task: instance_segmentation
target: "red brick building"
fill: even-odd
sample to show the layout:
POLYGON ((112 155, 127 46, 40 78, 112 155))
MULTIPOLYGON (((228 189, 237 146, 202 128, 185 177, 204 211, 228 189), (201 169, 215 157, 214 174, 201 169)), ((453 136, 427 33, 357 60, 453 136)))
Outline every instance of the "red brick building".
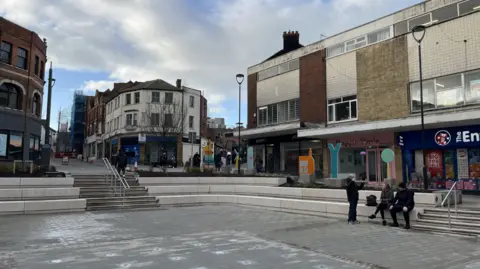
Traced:
POLYGON ((47 47, 45 38, 43 41, 36 33, 0 17, 0 120, 1 124, 0 131, 0 159, 32 159, 40 148, 42 106, 43 102, 45 68, 47 47))

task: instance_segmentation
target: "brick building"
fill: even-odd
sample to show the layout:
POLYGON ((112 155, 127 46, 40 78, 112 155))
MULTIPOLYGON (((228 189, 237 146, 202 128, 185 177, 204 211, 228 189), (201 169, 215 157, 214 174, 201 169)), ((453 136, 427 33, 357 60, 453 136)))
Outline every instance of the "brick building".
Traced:
POLYGON ((35 33, 1 17, 0 18, 0 134, 0 159, 34 159, 40 148, 42 106, 47 45, 45 39, 43 40, 35 33))
POLYGON ((311 146, 316 163, 316 170, 327 176, 343 177, 351 173, 376 185, 388 177, 421 183, 422 151, 427 153, 426 163, 429 173, 431 186, 444 187, 448 178, 477 179, 480 175, 480 115, 480 37, 480 0, 429 0, 365 24, 265 61, 248 69, 248 130, 242 133, 256 149, 256 157, 263 159, 268 171, 268 162, 273 159, 273 170, 288 171, 289 161, 294 159, 297 166, 296 156, 301 155, 304 148, 302 138, 318 139, 318 146, 311 146), (422 50, 425 121, 425 143, 421 143, 420 124, 419 62, 418 45, 409 30, 416 25, 426 25, 425 37, 421 44, 422 50), (287 134, 298 141, 297 152, 287 143, 269 138, 287 134), (394 151, 394 160, 388 164, 380 157, 386 148, 394 151), (288 101, 288 114, 280 103, 294 98, 299 100, 299 108, 288 101), (291 107, 299 111, 298 116, 290 117, 291 107), (339 144, 340 148, 338 154, 333 147, 339 144), (298 69, 294 61, 299 61, 298 69))
POLYGON ((86 144, 86 148, 84 151, 85 156, 91 158, 95 159, 100 158, 106 156, 106 149, 104 143, 103 136, 105 133, 105 102, 111 92, 110 89, 104 92, 96 91, 94 96, 88 96, 86 101, 85 128, 86 144))

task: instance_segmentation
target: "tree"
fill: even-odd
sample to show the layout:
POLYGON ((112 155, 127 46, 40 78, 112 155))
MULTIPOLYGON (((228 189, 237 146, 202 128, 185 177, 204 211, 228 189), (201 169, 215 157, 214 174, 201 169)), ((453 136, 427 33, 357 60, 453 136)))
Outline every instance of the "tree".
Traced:
MULTIPOLYGON (((183 136, 183 130, 185 129, 183 125, 186 121, 188 125, 187 113, 188 109, 183 104, 181 100, 174 100, 173 93, 167 93, 163 99, 153 97, 152 102, 146 105, 145 112, 142 113, 142 119, 139 126, 142 131, 151 135, 163 137, 174 137, 183 136)), ((159 160, 168 161, 162 158, 165 151, 165 144, 159 149, 162 150, 158 156, 160 156, 159 160)))

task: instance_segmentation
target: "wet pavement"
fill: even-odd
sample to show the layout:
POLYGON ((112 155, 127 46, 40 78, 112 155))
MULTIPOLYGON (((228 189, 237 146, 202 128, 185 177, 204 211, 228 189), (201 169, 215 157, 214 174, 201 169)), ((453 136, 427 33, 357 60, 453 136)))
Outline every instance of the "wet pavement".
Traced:
POLYGON ((476 241, 402 230, 367 224, 350 226, 341 221, 312 216, 298 215, 258 209, 228 206, 205 206, 201 207, 182 207, 151 211, 135 211, 50 215, 0 216, 0 269, 25 268, 33 269, 54 268, 90 269, 107 268, 224 269, 256 269, 263 268, 282 269, 299 268, 322 269, 345 268, 480 268, 480 244, 476 241))

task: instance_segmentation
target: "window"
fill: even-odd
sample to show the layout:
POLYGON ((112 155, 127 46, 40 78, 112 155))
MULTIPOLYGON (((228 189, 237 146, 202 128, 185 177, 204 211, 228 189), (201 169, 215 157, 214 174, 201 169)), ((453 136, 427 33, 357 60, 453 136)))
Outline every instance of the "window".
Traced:
POLYGON ((439 22, 444 21, 457 17, 458 14, 457 5, 450 5, 442 8, 438 9, 432 11, 432 19, 433 21, 437 21, 439 22))
POLYGON ((133 114, 133 124, 131 125, 136 126, 138 125, 138 123, 137 114, 135 114, 137 113, 133 114))
POLYGON ((344 43, 340 43, 342 44, 335 45, 331 47, 327 48, 327 57, 331 57, 342 54, 345 52, 345 45, 344 43))
POLYGON ((45 72, 44 69, 45 65, 43 61, 41 61, 40 64, 40 77, 43 81, 45 72))
POLYGON ((285 62, 285 63, 279 65, 279 73, 284 73, 289 71, 289 62, 285 62))
MULTIPOLYGON (((296 59, 289 62, 289 71, 293 71, 294 70, 299 69, 299 59, 296 59)), ((279 73, 280 75, 280 72, 279 73)))
POLYGON ((408 21, 403 21, 394 25, 395 36, 398 36, 406 33, 409 32, 408 29, 408 21))
POLYGON ((40 98, 38 94, 36 93, 35 93, 32 100, 32 114, 37 115, 35 116, 40 116, 40 98))
POLYGON ((292 71, 298 69, 299 69, 299 58, 283 63, 279 65, 275 66, 269 68, 259 72, 257 76, 258 81, 262 80, 281 74, 292 71))
POLYGON ((126 126, 137 126, 137 114, 135 113, 129 113, 131 114, 126 114, 126 126))
POLYGON ((24 136, 20 133, 11 133, 8 147, 8 151, 9 159, 20 160, 21 160, 23 156, 22 157, 23 149, 22 151, 23 145, 22 141, 24 136))
MULTIPOLYGON (((435 97, 434 80, 427 80, 422 82, 423 88, 423 103, 424 109, 434 109, 435 107, 435 97)), ((411 105, 412 107, 412 111, 419 111, 421 110, 420 93, 420 86, 419 82, 416 82, 411 84, 410 89, 410 94, 412 102, 411 105)))
POLYGON ((458 9, 460 17, 462 15, 463 15, 480 10, 480 0, 469 0, 458 4, 458 9))
POLYGON ((166 114, 164 115, 165 119, 164 125, 163 127, 169 128, 173 127, 173 114, 166 114))
POLYGON ((12 46, 11 44, 6 42, 2 42, 0 48, 0 61, 9 64, 11 64, 12 52, 12 46))
POLYGON ((425 25, 431 22, 431 14, 429 13, 409 20, 408 23, 408 32, 410 32, 413 27, 420 25, 425 25))
POLYGON ((134 94, 134 98, 135 100, 134 99, 135 104, 141 103, 140 102, 140 92, 135 92, 134 94))
POLYGON ((34 70, 34 74, 38 76, 39 74, 39 57, 37 56, 35 56, 34 70))
POLYGON ((462 78, 461 74, 458 74, 450 76, 442 77, 435 80, 436 94, 436 102, 437 108, 456 106, 464 104, 464 94, 462 82, 462 78))
POLYGON ((126 100, 125 104, 128 105, 132 104, 131 103, 131 94, 129 93, 124 96, 126 96, 126 100))
POLYGON ((151 113, 151 122, 150 122, 152 126, 159 126, 160 124, 160 114, 158 113, 151 113))
POLYGON ((173 93, 165 93, 165 104, 173 104, 173 93))
POLYGON ((339 122, 351 120, 357 120, 357 95, 349 96, 333 99, 328 101, 328 122, 339 122))
POLYGON ((194 108, 194 104, 195 100, 194 101, 194 96, 190 96, 189 99, 189 104, 190 108, 194 108))
POLYGON ((362 36, 350 41, 346 42, 346 51, 350 51, 354 49, 356 49, 362 47, 366 45, 366 40, 365 36, 362 36))
POLYGON ((16 67, 21 68, 27 70, 28 66, 28 60, 27 62, 28 56, 28 51, 24 49, 19 47, 17 50, 17 60, 16 67))
POLYGON ((389 38, 390 38, 390 27, 383 29, 369 34, 367 35, 368 41, 369 45, 370 44, 385 40, 389 38))
POLYGON ((261 126, 267 125, 278 124, 286 122, 298 120, 299 118, 299 99, 291 100, 269 105, 267 106, 258 108, 258 125, 261 126))
POLYGON ((151 102, 154 103, 160 103, 160 92, 152 92, 152 97, 151 102))
POLYGON ((21 98, 21 93, 22 93, 18 88, 18 87, 12 84, 8 83, 3 83, 0 87, 0 106, 4 107, 8 107, 14 109, 18 109, 20 108, 21 98))
POLYGON ((194 116, 189 116, 189 128, 194 128, 194 116))
POLYGON ((469 72, 465 74, 466 99, 466 102, 470 104, 475 103, 480 103, 480 70, 476 70, 478 71, 469 72))

